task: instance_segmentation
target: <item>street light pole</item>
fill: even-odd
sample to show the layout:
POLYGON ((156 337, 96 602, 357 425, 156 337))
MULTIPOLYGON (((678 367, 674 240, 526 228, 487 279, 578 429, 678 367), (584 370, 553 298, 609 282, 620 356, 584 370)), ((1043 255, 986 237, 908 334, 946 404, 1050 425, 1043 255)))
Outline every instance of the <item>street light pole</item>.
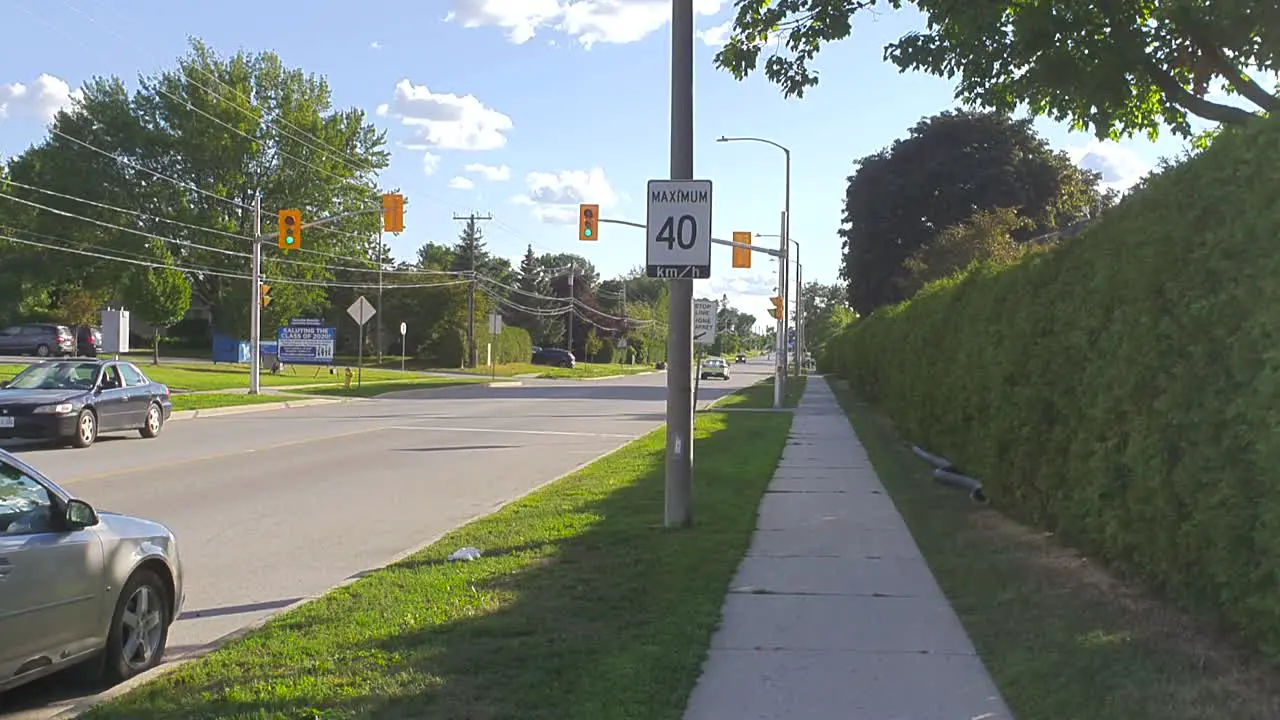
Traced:
MULTIPOLYGON (((692 376, 694 291, 692 278, 669 279, 667 402, 664 523, 666 527, 687 527, 693 524, 692 499, 694 407, 692 376)), ((670 138, 670 179, 675 180, 692 180, 694 176, 693 148, 694 142, 693 84, 694 64, 694 0, 672 0, 672 15, 670 138)))
POLYGON ((251 273, 252 279, 250 293, 250 379, 249 394, 254 395, 260 394, 260 383, 261 363, 260 359, 261 343, 261 264, 262 255, 261 242, 257 239, 262 235, 261 226, 261 192, 255 194, 254 205, 254 239, 251 252, 251 273))
POLYGON ((791 152, 789 148, 777 142, 768 139, 756 137, 735 137, 721 136, 716 142, 755 142, 770 145, 784 152, 785 166, 784 191, 785 192, 783 218, 781 234, 782 266, 780 270, 781 278, 780 284, 783 297, 783 318, 781 322, 782 339, 780 340, 782 373, 784 386, 788 365, 787 340, 786 336, 789 325, 787 308, 789 307, 789 263, 791 184, 791 152))

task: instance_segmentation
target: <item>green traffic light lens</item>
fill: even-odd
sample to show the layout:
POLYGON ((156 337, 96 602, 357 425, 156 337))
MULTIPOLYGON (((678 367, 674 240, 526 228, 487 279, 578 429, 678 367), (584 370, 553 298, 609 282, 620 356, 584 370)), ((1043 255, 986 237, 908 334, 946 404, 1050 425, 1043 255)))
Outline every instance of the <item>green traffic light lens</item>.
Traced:
POLYGON ((588 237, 592 236, 593 232, 590 228, 586 228, 584 232, 584 234, 588 237))

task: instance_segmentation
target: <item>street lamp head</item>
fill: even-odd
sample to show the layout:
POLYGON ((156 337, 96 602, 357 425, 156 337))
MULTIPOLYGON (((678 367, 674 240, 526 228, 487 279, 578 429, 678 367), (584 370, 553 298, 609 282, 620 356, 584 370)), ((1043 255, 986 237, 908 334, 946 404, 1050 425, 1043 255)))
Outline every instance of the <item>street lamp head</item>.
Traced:
POLYGON ((715 141, 717 142, 728 142, 729 139, 725 136, 722 136, 715 141))

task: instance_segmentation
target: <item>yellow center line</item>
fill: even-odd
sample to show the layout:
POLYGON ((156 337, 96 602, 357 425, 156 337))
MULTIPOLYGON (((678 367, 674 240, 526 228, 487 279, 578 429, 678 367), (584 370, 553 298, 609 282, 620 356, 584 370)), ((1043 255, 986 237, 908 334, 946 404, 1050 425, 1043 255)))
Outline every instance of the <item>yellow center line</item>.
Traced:
POLYGON ((127 475, 177 467, 185 465, 253 453, 274 450, 316 442, 322 442, 336 439, 386 430, 386 425, 369 428, 275 443, 268 445, 231 451, 227 451, 132 467, 102 473, 55 479, 60 486, 127 475))

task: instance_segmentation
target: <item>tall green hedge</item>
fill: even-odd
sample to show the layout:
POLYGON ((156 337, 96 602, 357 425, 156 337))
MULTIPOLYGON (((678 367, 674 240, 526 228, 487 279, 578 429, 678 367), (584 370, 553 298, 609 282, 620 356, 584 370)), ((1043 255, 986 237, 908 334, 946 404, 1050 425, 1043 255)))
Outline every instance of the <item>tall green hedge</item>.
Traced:
POLYGON ((827 351, 824 363, 889 412, 907 439, 952 459, 983 482, 994 502, 1021 519, 1055 531, 1073 545, 1137 576, 1189 609, 1227 622, 1280 659, 1280 122, 1262 121, 1242 132, 1222 137, 1207 152, 1153 179, 1082 236, 1051 252, 1036 254, 1009 268, 980 268, 929 287, 908 303, 883 310, 854 324, 827 351))

